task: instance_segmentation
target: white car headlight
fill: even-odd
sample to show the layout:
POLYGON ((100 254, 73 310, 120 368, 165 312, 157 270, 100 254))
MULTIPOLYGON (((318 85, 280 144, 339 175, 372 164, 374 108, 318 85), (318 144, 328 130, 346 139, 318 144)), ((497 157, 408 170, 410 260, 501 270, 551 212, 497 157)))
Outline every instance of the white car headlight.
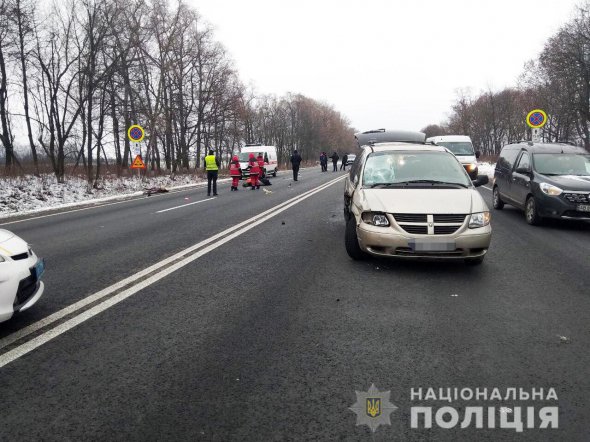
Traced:
POLYGON ((556 196, 560 195, 563 191, 562 189, 553 185, 546 183, 543 182, 539 184, 539 186, 543 193, 544 193, 551 196, 556 196))
POLYGON ((483 212, 471 214, 469 224, 469 228, 478 228, 486 226, 490 223, 490 212, 486 211, 487 212, 483 212))
POLYGON ((386 215, 382 213, 366 212, 362 216, 363 221, 368 224, 383 227, 388 227, 390 224, 388 219, 386 215))
POLYGON ((465 164, 465 167, 468 172, 472 172, 477 169, 477 164, 475 163, 468 163, 470 164, 465 164))

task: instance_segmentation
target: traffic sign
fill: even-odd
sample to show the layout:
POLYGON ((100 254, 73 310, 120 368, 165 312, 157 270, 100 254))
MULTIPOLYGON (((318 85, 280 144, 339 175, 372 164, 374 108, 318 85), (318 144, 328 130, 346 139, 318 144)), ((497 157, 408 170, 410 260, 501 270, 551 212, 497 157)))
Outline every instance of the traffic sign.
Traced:
POLYGON ((137 125, 133 125, 129 127, 128 132, 128 137, 130 141, 135 142, 140 142, 144 139, 145 133, 144 129, 141 126, 137 125))
POLYGON ((130 167, 132 169, 145 169, 146 167, 141 157, 141 155, 137 155, 133 161, 130 167))
POLYGON ((526 118, 526 122, 528 126, 534 129, 537 128, 542 128, 546 124, 547 120, 547 114, 543 110, 539 109, 535 109, 528 113, 526 118))

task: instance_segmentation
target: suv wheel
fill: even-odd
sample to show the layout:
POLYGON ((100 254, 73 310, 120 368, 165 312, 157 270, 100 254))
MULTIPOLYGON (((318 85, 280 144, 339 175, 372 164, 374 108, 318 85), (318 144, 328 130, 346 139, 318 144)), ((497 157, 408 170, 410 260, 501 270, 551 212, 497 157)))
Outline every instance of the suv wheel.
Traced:
POLYGON ((502 210, 504 206, 504 203, 501 199, 499 192, 498 186, 494 186, 493 191, 493 205, 494 209, 501 210, 502 210))
POLYGON ((346 222, 345 237, 345 244, 346 250, 349 256, 354 260, 361 260, 366 258, 366 253, 360 248, 356 231, 356 224, 354 216, 350 216, 346 222))
POLYGON ((275 169, 272 174, 273 177, 276 177, 277 175, 277 173, 276 169, 275 169))
POLYGON ((536 203, 534 196, 530 195, 527 200, 525 206, 525 218, 528 224, 533 225, 541 225, 542 219, 539 215, 537 210, 536 203))

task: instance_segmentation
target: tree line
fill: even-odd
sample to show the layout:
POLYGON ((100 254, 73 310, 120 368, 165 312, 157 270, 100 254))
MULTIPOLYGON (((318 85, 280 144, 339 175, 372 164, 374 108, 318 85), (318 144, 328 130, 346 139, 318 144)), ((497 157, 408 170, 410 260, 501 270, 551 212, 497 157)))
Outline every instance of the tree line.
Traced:
POLYGON ((447 121, 441 124, 431 124, 422 129, 429 136, 449 134, 462 134, 470 136, 476 149, 489 156, 498 155, 503 145, 530 138, 530 131, 525 122, 528 112, 537 108, 545 110, 549 119, 542 131, 543 142, 567 142, 581 145, 590 151, 590 1, 576 8, 573 18, 566 23, 546 42, 542 51, 537 58, 526 63, 516 86, 498 91, 487 90, 474 96, 465 91, 459 91, 447 121))
POLYGON ((206 150, 212 148, 225 162, 243 143, 256 142, 276 145, 280 162, 286 162, 294 149, 298 149, 305 160, 317 157, 320 150, 352 149, 353 131, 346 119, 329 105, 299 94, 288 94, 281 97, 258 95, 242 83, 229 55, 221 43, 216 40, 212 29, 196 10, 181 1, 173 5, 165 0, 75 0, 55 1, 43 10, 35 0, 0 0, 0 139, 6 168, 11 171, 22 169, 17 143, 25 145, 38 175, 40 161, 48 161, 59 181, 64 181, 67 164, 84 170, 89 183, 96 183, 105 167, 121 173, 131 164, 134 148, 127 136, 127 128, 136 123, 146 128, 146 138, 139 146, 150 171, 175 173, 187 169, 192 162, 199 168, 206 150))

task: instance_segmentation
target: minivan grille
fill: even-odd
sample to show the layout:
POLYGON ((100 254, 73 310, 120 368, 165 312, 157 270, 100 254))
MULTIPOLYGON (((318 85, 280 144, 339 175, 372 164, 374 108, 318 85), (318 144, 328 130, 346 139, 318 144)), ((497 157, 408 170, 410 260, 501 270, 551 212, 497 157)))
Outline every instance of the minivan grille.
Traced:
POLYGON ((409 233, 416 234, 424 234, 424 235, 428 234, 428 228, 427 226, 413 225, 401 225, 402 229, 409 233))
POLYGON ((427 215, 425 214, 392 214, 396 221, 396 222, 401 223, 407 222, 414 223, 427 222, 427 215))
POLYGON ((456 232, 459 228, 461 226, 448 225, 450 226, 436 226, 435 224, 434 229, 434 234, 437 235, 441 235, 452 234, 456 232))
POLYGON ((585 193, 564 193, 563 196, 569 201, 573 203, 580 203, 584 204, 590 202, 590 198, 589 194, 585 193))
POLYGON ((433 217, 434 223, 463 223, 465 219, 466 215, 464 214, 434 214, 433 217))
POLYGON ((21 260, 29 258, 27 257, 29 256, 27 252, 20 254, 11 256, 11 259, 16 260, 21 260))

